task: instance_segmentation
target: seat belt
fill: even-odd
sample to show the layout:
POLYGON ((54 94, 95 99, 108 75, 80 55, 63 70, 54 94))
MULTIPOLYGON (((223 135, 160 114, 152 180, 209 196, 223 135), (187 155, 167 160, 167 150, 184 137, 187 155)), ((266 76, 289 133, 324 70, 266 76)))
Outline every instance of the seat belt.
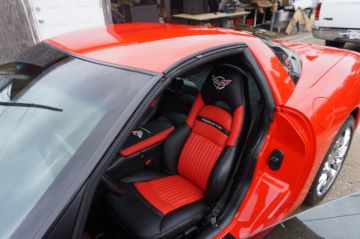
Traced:
MULTIPOLYGON (((206 217, 205 221, 205 225, 210 225, 214 228, 218 227, 217 220, 219 216, 223 210, 228 199, 230 194, 230 191, 234 182, 235 175, 238 170, 241 160, 245 151, 245 147, 244 146, 243 148, 240 154, 239 160, 236 162, 235 167, 232 173, 228 183, 223 193, 217 202, 212 208, 210 214, 206 217)), ((259 108, 257 109, 249 128, 249 130, 245 140, 244 145, 245 146, 247 145, 249 139, 254 127, 259 120, 260 119, 259 114, 262 110, 263 108, 263 104, 260 104, 259 108)))

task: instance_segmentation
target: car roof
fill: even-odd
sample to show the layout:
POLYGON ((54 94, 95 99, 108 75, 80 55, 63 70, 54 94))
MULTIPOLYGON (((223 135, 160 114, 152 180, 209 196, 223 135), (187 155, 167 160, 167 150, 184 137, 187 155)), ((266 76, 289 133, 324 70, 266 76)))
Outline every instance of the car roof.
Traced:
POLYGON ((73 54, 99 61, 126 67, 141 69, 157 73, 161 73, 176 63, 198 52, 228 44, 239 43, 246 43, 255 37, 243 32, 226 29, 194 26, 175 25, 169 24, 139 23, 131 23, 129 24, 119 24, 111 25, 78 31, 57 36, 47 40, 47 43, 73 54))

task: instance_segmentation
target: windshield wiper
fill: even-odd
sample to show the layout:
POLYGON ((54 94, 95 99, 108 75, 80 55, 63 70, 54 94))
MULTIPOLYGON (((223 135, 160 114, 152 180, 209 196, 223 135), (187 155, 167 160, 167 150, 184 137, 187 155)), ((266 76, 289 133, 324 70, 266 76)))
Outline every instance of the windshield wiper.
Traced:
POLYGON ((63 109, 53 107, 44 105, 30 103, 26 103, 10 102, 0 102, 0 106, 9 106, 18 107, 35 108, 44 109, 53 111, 62 112, 63 112, 63 109))

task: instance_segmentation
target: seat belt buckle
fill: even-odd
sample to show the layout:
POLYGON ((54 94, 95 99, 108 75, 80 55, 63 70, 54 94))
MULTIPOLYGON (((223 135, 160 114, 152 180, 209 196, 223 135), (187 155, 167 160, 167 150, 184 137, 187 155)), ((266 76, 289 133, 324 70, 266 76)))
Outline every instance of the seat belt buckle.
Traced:
POLYGON ((213 228, 217 228, 218 226, 217 221, 217 217, 214 216, 210 213, 207 217, 207 224, 210 224, 213 228))

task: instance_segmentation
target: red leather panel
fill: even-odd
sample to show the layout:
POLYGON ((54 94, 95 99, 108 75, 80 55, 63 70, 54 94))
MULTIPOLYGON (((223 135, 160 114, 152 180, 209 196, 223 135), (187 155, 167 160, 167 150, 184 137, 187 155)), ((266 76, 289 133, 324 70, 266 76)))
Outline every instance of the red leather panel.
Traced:
POLYGON ((175 128, 173 127, 164 131, 153 136, 127 148, 122 150, 120 153, 121 155, 125 156, 129 156, 142 150, 161 142, 166 139, 169 135, 175 128))
MULTIPOLYGON (((178 167, 178 173, 188 179, 199 187, 205 192, 208 180, 208 179, 215 164, 223 149, 223 148, 211 140, 193 131, 188 138, 184 146, 179 158, 178 167)), ((207 126, 208 129, 212 128, 212 126, 207 126)))
POLYGON ((198 116, 199 111, 204 107, 204 103, 202 99, 200 94, 199 93, 195 100, 192 107, 190 112, 186 120, 186 122, 190 128, 192 128, 197 116, 198 116))
POLYGON ((234 146, 237 140, 240 135, 242 129, 243 123, 244 107, 245 106, 241 105, 234 111, 233 115, 233 119, 231 129, 231 133, 228 139, 227 144, 229 146, 234 146))
POLYGON ((230 131, 232 124, 232 117, 230 113, 220 108, 215 106, 210 105, 208 106, 203 107, 199 113, 199 115, 211 120, 215 122, 223 127, 227 130, 230 131))
POLYGON ((206 123, 200 121, 196 121, 193 127, 193 132, 204 137, 209 140, 216 144, 218 146, 222 148, 224 148, 226 145, 226 141, 227 143, 228 136, 222 132, 218 129, 206 123))
POLYGON ((178 175, 173 176, 169 176, 149 181, 135 183, 135 186, 139 192, 150 204, 156 208, 165 215, 176 209, 191 203, 201 200, 203 197, 203 192, 189 181, 178 175))
MULTIPOLYGON (((192 132, 188 138, 179 157, 178 168, 179 174, 190 180, 204 191, 206 190, 207 183, 214 166, 222 151, 226 145, 229 137, 222 131, 210 124, 197 120, 195 120, 192 126, 192 132)), ((192 110, 192 114, 198 113, 197 114, 216 123, 224 128, 232 133, 232 127, 238 127, 237 123, 234 124, 230 113, 218 107, 210 105, 208 106, 204 106, 200 96, 196 99, 198 103, 195 103, 193 108, 198 108, 198 110, 192 110)), ((192 120, 197 118, 192 115, 188 119, 192 120)), ((240 126, 243 124, 240 121, 240 126)))

